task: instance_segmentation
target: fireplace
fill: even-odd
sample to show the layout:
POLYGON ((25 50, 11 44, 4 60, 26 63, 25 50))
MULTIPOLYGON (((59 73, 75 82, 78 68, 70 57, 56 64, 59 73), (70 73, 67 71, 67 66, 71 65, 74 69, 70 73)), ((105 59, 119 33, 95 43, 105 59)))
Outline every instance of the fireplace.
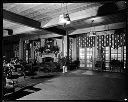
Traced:
POLYGON ((54 58, 50 57, 44 57, 43 59, 42 57, 42 62, 53 62, 54 60, 54 58))

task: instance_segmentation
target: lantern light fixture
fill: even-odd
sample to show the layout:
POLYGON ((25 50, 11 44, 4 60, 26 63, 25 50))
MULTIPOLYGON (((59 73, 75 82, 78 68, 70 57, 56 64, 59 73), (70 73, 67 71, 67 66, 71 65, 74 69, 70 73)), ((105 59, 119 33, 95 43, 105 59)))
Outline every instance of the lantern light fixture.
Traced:
POLYGON ((89 36, 96 36, 96 32, 95 31, 94 32, 92 28, 93 26, 92 25, 94 21, 93 19, 91 22, 91 26, 89 34, 89 36))
MULTIPOLYGON (((62 11, 64 12, 59 16, 59 23, 63 25, 63 24, 67 24, 66 25, 71 23, 71 22, 67 8, 67 3, 66 5, 66 12, 62 11)), ((62 5, 64 5, 64 2, 61 6, 61 10, 62 9, 62 5)))

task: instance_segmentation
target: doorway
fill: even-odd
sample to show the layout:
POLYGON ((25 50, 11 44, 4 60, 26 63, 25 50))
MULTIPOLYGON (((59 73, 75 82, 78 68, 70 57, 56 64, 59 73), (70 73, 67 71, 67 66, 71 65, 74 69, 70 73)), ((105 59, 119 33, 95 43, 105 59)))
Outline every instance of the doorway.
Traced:
POLYGON ((94 57, 94 50, 95 52, 94 47, 87 47, 89 48, 83 47, 85 48, 80 47, 79 50, 79 57, 80 63, 80 67, 85 69, 92 70, 93 69, 94 57))
POLYGON ((83 68, 85 67, 85 48, 80 47, 79 50, 79 57, 80 63, 80 67, 83 68))

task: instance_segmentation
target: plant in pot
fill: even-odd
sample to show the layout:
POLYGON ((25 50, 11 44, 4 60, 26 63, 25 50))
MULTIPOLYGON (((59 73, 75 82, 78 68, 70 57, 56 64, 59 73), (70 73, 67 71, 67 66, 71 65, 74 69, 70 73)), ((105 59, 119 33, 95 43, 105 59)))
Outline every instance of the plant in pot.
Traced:
POLYGON ((116 68, 120 68, 120 72, 121 70, 122 69, 124 68, 124 63, 125 62, 121 61, 115 59, 112 59, 110 62, 110 66, 112 70, 116 68))
POLYGON ((61 66, 63 69, 63 73, 67 72, 67 57, 62 57, 61 62, 61 66))

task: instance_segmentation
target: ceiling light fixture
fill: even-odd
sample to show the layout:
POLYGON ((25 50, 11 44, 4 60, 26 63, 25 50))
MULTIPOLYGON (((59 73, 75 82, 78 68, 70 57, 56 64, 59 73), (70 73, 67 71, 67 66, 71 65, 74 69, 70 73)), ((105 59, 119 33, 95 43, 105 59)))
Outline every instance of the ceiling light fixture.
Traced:
POLYGON ((91 28, 93 27, 92 24, 94 21, 93 19, 91 22, 91 26, 89 34, 89 36, 96 36, 96 32, 91 28))
MULTIPOLYGON (((67 7, 67 3, 66 6, 66 12, 64 11, 62 12, 64 13, 59 16, 59 23, 63 25, 71 24, 70 23, 71 21, 69 15, 67 7)), ((65 3, 61 4, 61 11, 62 9, 62 5, 64 9, 64 4, 65 3)))

